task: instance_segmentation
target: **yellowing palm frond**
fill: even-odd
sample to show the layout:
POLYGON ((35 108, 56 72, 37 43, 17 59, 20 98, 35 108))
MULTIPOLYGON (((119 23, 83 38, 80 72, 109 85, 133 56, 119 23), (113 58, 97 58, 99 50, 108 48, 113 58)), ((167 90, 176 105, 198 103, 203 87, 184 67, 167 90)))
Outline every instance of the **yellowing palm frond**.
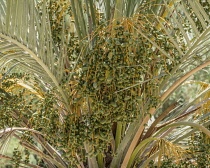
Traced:
POLYGON ((148 156, 150 156, 156 153, 156 152, 160 153, 158 155, 157 161, 158 159, 158 166, 160 166, 161 162, 163 158, 163 157, 172 158, 173 158, 174 162, 179 163, 183 158, 187 157, 187 155, 189 151, 184 148, 183 147, 183 146, 175 144, 165 139, 158 139, 155 144, 151 150, 148 154, 148 156))
POLYGON ((43 97, 44 99, 44 94, 41 90, 39 86, 33 83, 30 84, 23 81, 24 80, 18 79, 9 79, 4 82, 9 81, 15 82, 14 83, 14 84, 10 86, 10 87, 5 90, 8 92, 14 92, 16 93, 23 89, 29 90, 27 91, 29 92, 24 93, 28 95, 33 94, 37 96, 37 97, 42 99, 43 97))

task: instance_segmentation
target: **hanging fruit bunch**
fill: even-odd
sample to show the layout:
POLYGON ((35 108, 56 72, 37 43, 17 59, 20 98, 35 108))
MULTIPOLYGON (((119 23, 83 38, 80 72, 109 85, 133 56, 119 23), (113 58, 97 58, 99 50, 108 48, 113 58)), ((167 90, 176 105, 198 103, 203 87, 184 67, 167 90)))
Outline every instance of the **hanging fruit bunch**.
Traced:
POLYGON ((107 144, 110 140, 110 131, 113 123, 118 122, 123 122, 130 123, 138 117, 147 114, 142 111, 148 111, 151 107, 156 107, 159 101, 159 95, 158 84, 164 79, 164 75, 169 74, 171 69, 180 58, 175 58, 176 51, 170 42, 167 41, 166 37, 158 34, 158 30, 149 22, 145 22, 141 28, 150 35, 150 39, 156 39, 156 42, 164 48, 168 49, 169 53, 174 50, 172 57, 175 61, 174 62, 169 59, 163 54, 153 47, 152 47, 151 43, 135 30, 136 26, 131 20, 125 19, 121 22, 117 22, 116 26, 111 28, 107 27, 102 23, 99 33, 95 36, 93 35, 94 44, 88 53, 89 54, 83 56, 78 64, 75 78, 79 79, 76 89, 77 91, 71 102, 71 107, 73 111, 78 111, 77 114, 87 122, 83 123, 88 126, 87 133, 87 142, 92 145, 92 150, 91 154, 96 155, 106 149, 107 144), (150 80, 156 76, 160 76, 158 79, 150 80))
MULTIPOLYGON (((48 92, 35 103, 31 101, 31 105, 36 105, 36 111, 30 106, 26 106, 26 102, 21 100, 21 92, 20 97, 20 105, 19 110, 29 121, 28 123, 36 130, 38 130, 45 134, 48 141, 59 150, 63 157, 70 165, 74 165, 78 162, 76 158, 78 155, 81 161, 85 161, 87 156, 95 156, 109 149, 111 138, 111 131, 113 123, 120 122, 129 124, 138 117, 144 117, 150 109, 157 106, 159 102, 159 85, 170 72, 180 59, 178 52, 166 36, 164 31, 156 28, 155 24, 140 16, 133 19, 123 19, 108 27, 101 17, 97 30, 97 34, 92 34, 87 39, 83 39, 80 43, 75 33, 70 32, 70 38, 67 30, 67 35, 66 39, 69 39, 65 46, 69 60, 65 62, 65 75, 60 84, 69 95, 69 102, 71 111, 63 110, 63 106, 59 105, 56 93, 53 89, 48 92), (171 58, 166 57, 166 55, 159 50, 163 48, 171 58), (151 42, 154 42, 162 48, 157 49, 151 42), (28 107, 27 111, 24 107, 28 107)), ((63 17, 59 17, 64 13, 63 8, 69 5, 63 4, 57 4, 53 2, 48 10, 57 11, 61 14, 56 15, 52 14, 51 19, 53 39, 56 45, 60 45, 62 40, 59 33, 62 29, 63 17), (56 22, 54 17, 59 18, 60 22, 56 22)), ((5 105, 3 111, 8 111, 10 107, 5 105)))

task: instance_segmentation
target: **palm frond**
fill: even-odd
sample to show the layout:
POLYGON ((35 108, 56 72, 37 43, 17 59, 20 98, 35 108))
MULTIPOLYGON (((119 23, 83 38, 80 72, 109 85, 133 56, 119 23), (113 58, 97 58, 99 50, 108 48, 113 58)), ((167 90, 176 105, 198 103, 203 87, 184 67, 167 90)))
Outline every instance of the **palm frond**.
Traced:
POLYGON ((2 25, 0 28, 1 33, 0 36, 1 40, 0 41, 1 62, 4 62, 4 66, 9 63, 16 62, 22 62, 20 65, 26 69, 34 74, 38 75, 43 81, 49 83, 52 87, 56 87, 62 96, 64 101, 67 105, 67 99, 65 94, 59 85, 60 82, 64 73, 62 73, 64 70, 64 66, 56 66, 61 65, 65 58, 60 56, 59 51, 53 43, 51 33, 50 22, 46 6, 46 2, 41 3, 39 11, 36 7, 38 5, 38 1, 26 1, 22 0, 17 2, 15 1, 1 1, 0 5, 6 13, 0 19, 0 24, 2 25))
MULTIPOLYGON (((40 166, 28 163, 23 162, 25 161, 20 161, 21 164, 32 167, 33 168, 42 168, 40 166)), ((2 154, 0 154, 0 158, 10 160, 10 162, 13 158, 9 156, 2 154)), ((0 162, 2 165, 3 163, 0 162)), ((24 166, 19 166, 22 167, 24 166)), ((13 165, 13 164, 12 163, 12 165, 13 165)))

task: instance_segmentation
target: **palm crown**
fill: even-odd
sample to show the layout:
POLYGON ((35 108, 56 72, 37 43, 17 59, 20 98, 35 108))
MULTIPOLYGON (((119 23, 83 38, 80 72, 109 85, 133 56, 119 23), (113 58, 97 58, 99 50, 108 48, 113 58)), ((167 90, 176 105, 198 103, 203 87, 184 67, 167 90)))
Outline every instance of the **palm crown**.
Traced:
MULTIPOLYGON (((13 136, 20 140, 20 144, 28 150, 40 156, 48 167, 66 167, 70 166, 87 167, 146 167, 149 161, 157 157, 159 166, 162 156, 174 157, 178 160, 186 155, 186 151, 178 145, 198 129, 210 137, 210 132, 207 128, 209 124, 208 118, 203 117, 192 120, 192 114, 200 109, 208 117, 209 113, 205 111, 209 98, 209 83, 202 83, 202 91, 194 98, 181 104, 178 101, 161 110, 162 105, 167 102, 168 98, 190 77, 210 64, 208 53, 209 49, 209 1, 171 1, 157 0, 149 2, 143 1, 120 0, 54 1, 0 0, 0 55, 2 76, 1 80, 2 84, 1 113, 2 123, 1 127, 2 143, 5 144, 6 140, 13 136), (8 77, 15 68, 24 75, 14 74, 8 77), (177 135, 177 131, 183 132, 183 135, 177 135), (149 124, 153 116, 152 124, 149 124)), ((16 150, 16 165, 23 164, 18 156, 18 150, 16 150)), ((29 166, 36 166, 29 163, 24 163, 29 166)))

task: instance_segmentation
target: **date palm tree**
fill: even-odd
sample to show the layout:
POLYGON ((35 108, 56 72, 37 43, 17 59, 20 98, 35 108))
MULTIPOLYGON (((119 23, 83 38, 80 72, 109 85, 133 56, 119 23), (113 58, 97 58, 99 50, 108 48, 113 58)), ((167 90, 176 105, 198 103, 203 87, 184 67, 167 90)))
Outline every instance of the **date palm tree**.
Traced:
POLYGON ((77 167, 100 168, 107 167, 114 168, 147 167, 149 162, 154 159, 159 167, 163 157, 175 158, 176 162, 189 156, 186 150, 180 144, 185 143, 191 134, 199 130, 206 134, 206 138, 210 136, 210 132, 207 128, 210 124, 206 107, 209 102, 209 83, 195 96, 183 102, 177 101, 182 95, 176 94, 179 89, 186 85, 185 81, 201 70, 207 68, 210 64, 209 49, 210 41, 209 10, 210 4, 209 0, 188 0, 184 1, 162 0, 147 1, 143 0, 39 0, 32 1, 26 0, 0 0, 0 42, 1 96, 0 102, 1 134, 1 157, 12 161, 16 167, 25 165, 31 167, 43 166, 50 167, 77 167), (13 136, 25 150, 14 148, 13 157, 6 156, 4 152, 13 136), (29 158, 30 154, 36 154, 41 160, 42 165, 31 164, 29 158), (195 118, 196 111, 201 111, 202 116, 195 118), (165 109, 163 107, 167 102, 171 103, 165 109), (174 103, 168 99, 175 96, 174 103))

